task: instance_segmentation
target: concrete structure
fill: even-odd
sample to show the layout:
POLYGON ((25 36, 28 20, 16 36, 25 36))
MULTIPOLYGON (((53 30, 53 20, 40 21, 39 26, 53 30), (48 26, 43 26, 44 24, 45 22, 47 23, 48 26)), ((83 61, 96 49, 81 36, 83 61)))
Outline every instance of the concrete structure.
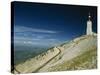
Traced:
POLYGON ((92 23, 90 14, 90 12, 88 17, 89 19, 87 22, 87 27, 86 34, 88 35, 92 35, 93 34, 92 29, 92 23))

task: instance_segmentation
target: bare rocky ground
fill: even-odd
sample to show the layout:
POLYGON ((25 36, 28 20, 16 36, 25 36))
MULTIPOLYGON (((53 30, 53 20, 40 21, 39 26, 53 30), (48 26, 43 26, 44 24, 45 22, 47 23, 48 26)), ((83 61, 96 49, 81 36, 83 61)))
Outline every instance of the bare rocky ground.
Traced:
POLYGON ((46 52, 41 54, 41 55, 36 56, 35 58, 30 58, 32 59, 27 60, 23 63, 16 65, 15 68, 14 73, 23 73, 38 72, 46 72, 61 71, 76 70, 81 70, 92 69, 96 69, 97 67, 97 35, 85 35, 74 39, 67 43, 63 43, 63 44, 56 47, 50 49, 46 52))

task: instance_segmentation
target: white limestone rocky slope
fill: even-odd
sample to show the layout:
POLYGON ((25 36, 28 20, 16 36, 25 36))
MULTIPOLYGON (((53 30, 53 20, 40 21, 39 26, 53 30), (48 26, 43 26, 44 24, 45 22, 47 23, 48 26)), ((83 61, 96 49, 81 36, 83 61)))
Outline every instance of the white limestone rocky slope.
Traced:
POLYGON ((88 69, 92 69, 97 68, 97 36, 96 34, 94 35, 84 35, 80 37, 74 39, 69 42, 66 43, 66 42, 61 45, 60 45, 56 47, 54 47, 50 49, 46 52, 39 55, 35 57, 25 61, 26 62, 16 65, 15 68, 14 73, 23 73, 38 72, 44 72, 59 71, 75 70, 88 69))

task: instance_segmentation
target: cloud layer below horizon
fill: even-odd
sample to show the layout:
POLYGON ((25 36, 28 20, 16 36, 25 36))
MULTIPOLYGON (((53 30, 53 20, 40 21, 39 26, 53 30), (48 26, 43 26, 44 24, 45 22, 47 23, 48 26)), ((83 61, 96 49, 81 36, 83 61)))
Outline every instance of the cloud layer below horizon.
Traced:
POLYGON ((34 28, 23 26, 18 26, 18 25, 14 27, 14 41, 15 45, 26 45, 41 46, 53 46, 59 44, 61 41, 59 39, 55 38, 57 33, 58 34, 61 32, 59 31, 48 30, 42 29, 34 28))

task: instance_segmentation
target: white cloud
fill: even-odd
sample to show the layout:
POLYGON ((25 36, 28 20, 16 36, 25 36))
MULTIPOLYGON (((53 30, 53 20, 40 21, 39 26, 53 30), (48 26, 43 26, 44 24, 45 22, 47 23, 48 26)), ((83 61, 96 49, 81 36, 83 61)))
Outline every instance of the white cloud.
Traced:
POLYGON ((15 26, 14 29, 15 34, 17 32, 32 32, 45 33, 51 33, 52 34, 57 33, 59 32, 51 30, 41 29, 33 28, 22 26, 15 26))
POLYGON ((53 34, 57 35, 55 34, 59 32, 50 30, 38 29, 32 28, 21 26, 15 26, 14 31, 15 32, 14 35, 14 41, 16 45, 19 44, 32 45, 46 45, 44 46, 49 45, 47 46, 52 45, 54 45, 60 41, 56 39, 55 39, 52 34, 53 34), (50 33, 48 34, 41 34, 42 33, 50 33), (36 32, 39 33, 39 34, 36 34, 36 32))
POLYGON ((54 46, 60 42, 58 39, 50 38, 43 39, 45 38, 43 37, 33 38, 25 37, 27 38, 23 37, 16 37, 14 38, 14 42, 17 46, 18 43, 18 45, 22 44, 27 45, 33 45, 33 46, 35 45, 40 46, 38 45, 42 46, 40 45, 47 46, 54 46))

